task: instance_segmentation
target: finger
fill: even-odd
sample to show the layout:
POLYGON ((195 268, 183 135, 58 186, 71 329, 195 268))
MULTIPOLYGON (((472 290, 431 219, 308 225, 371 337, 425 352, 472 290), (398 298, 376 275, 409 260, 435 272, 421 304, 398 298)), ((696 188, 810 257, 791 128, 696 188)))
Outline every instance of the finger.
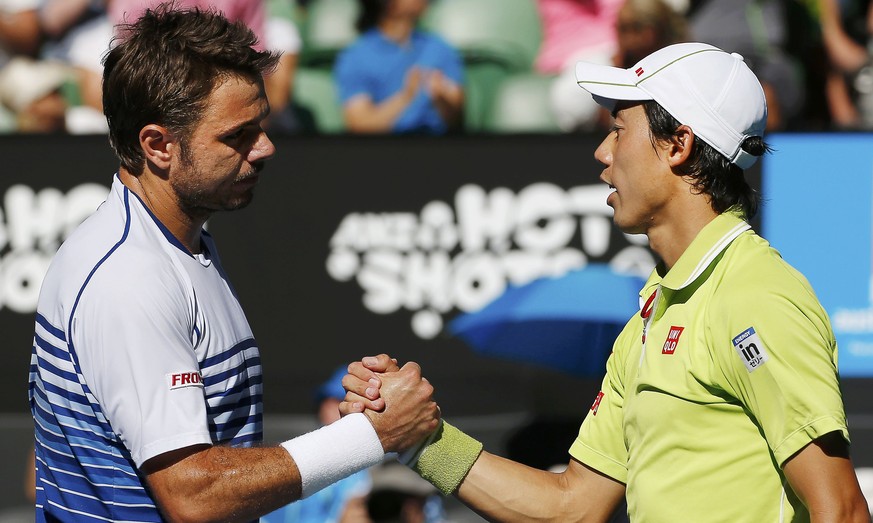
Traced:
POLYGON ((400 370, 406 373, 409 373, 420 379, 421 379, 421 369, 420 365, 415 362, 411 361, 403 365, 403 366, 400 370))
POLYGON ((380 373, 385 372, 393 372, 399 370, 400 368, 397 364, 397 360, 388 356, 387 354, 379 354, 381 355, 362 358, 362 362, 363 366, 371 371, 380 373))
POLYGON ((385 400, 382 398, 371 399, 349 392, 348 391, 343 401, 340 405, 340 412, 343 413, 344 404, 348 413, 357 412, 361 412, 364 410, 371 410, 379 412, 383 411, 385 408, 385 400))
POLYGON ((349 375, 353 376, 365 382, 377 376, 374 371, 368 368, 360 361, 356 361, 349 364, 347 368, 349 375))
POLYGON ((363 380, 352 374, 349 374, 343 377, 342 382, 343 387, 346 391, 372 400, 378 398, 380 395, 381 380, 376 377, 375 376, 366 381, 363 380))
POLYGON ((365 408, 363 404, 359 402, 352 402, 342 401, 338 406, 341 416, 345 416, 354 413, 364 412, 365 408))

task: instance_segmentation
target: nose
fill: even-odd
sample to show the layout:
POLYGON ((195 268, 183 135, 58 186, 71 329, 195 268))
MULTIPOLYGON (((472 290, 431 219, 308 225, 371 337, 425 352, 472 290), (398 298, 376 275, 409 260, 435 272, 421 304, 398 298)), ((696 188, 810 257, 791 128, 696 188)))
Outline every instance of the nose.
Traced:
POLYGON ((250 151, 248 159, 250 163, 267 160, 273 157, 276 151, 276 149, 272 141, 270 140, 265 131, 262 130, 250 151))
POLYGON ((613 141, 612 133, 609 133, 597 148, 594 154, 594 158, 599 162, 606 166, 612 165, 613 157, 612 145, 613 141))

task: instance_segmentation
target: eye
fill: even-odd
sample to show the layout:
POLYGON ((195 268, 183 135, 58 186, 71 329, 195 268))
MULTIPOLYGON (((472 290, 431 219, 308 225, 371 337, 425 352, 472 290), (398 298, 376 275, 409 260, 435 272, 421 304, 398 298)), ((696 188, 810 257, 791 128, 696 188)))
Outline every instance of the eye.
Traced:
POLYGON ((224 139, 229 140, 233 140, 237 139, 241 137, 245 131, 245 129, 244 128, 240 128, 224 136, 224 139))

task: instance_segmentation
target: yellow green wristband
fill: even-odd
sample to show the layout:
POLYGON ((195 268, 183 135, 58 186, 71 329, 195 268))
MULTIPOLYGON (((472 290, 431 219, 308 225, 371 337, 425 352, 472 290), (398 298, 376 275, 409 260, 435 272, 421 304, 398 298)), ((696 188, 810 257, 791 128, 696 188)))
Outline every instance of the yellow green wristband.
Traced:
POLYGON ((435 435, 421 452, 417 462, 412 465, 412 469, 435 486, 445 495, 451 495, 458 487, 477 459, 483 448, 483 444, 443 420, 435 435))

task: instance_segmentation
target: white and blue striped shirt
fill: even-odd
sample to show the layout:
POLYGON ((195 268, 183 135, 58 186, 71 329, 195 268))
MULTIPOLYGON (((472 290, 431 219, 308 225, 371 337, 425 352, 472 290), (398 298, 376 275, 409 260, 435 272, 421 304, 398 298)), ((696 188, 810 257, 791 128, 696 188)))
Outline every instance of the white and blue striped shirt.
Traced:
POLYGON ((210 235, 202 232, 202 253, 191 255, 116 176, 108 200, 66 240, 53 261, 42 286, 37 313, 30 374, 30 402, 35 424, 37 481, 36 521, 162 521, 138 471, 145 461, 168 451, 198 444, 226 444, 245 447, 262 439, 262 377, 258 348, 244 314, 222 268, 210 235))

